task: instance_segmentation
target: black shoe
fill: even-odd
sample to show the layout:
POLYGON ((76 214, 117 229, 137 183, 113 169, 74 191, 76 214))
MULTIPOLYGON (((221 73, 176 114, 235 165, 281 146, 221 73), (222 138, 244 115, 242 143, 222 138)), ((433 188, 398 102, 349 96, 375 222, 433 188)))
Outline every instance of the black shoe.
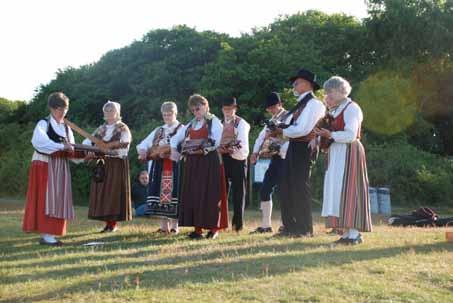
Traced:
POLYGON ((187 236, 191 239, 198 240, 203 238, 202 234, 196 233, 197 232, 192 232, 187 236))
POLYGON ((111 232, 110 231, 110 226, 106 225, 100 232, 101 233, 111 232))
POLYGON ((213 240, 217 238, 219 234, 219 232, 215 232, 209 231, 206 236, 207 239, 213 239, 213 240))
POLYGON ((175 234, 175 235, 179 233, 179 231, 175 229, 171 229, 170 232, 170 233, 175 234))
POLYGON ((162 229, 160 227, 157 231, 156 229, 156 233, 160 233, 165 234, 169 232, 162 229))
POLYGON ((277 237, 289 237, 293 236, 293 234, 287 231, 283 230, 284 231, 281 231, 275 234, 274 236, 277 237))
POLYGON ((39 242, 40 245, 55 246, 62 246, 63 244, 64 243, 58 240, 55 242, 48 242, 41 238, 39 242))
POLYGON ((264 227, 259 227, 254 230, 255 231, 250 232, 250 234, 265 233, 271 233, 273 232, 272 227, 262 228, 264 227))
POLYGON ((350 243, 350 239, 341 237, 342 238, 340 238, 332 243, 335 243, 333 244, 342 245, 349 245, 350 243))
POLYGON ((361 237, 361 234, 360 234, 354 239, 349 239, 349 244, 352 245, 357 245, 363 243, 363 241, 361 237))

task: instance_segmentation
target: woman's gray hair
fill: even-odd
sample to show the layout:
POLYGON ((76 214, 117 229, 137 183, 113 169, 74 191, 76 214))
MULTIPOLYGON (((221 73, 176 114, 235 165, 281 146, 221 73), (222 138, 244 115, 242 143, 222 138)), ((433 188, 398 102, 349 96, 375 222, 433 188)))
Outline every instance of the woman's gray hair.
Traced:
POLYGON ((165 101, 161 106, 161 111, 162 113, 167 112, 172 112, 176 114, 178 112, 176 103, 171 101, 165 101))
POLYGON ((344 99, 345 98, 349 95, 352 89, 348 81, 345 79, 339 76, 333 76, 325 82, 323 86, 325 93, 333 94, 338 98, 344 99))

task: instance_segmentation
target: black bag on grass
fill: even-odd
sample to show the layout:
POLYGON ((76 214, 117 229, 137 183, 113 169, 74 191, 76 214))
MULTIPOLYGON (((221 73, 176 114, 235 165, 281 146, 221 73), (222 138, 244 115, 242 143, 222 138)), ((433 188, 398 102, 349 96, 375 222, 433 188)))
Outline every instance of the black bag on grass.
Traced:
POLYGON ((437 226, 437 221, 439 217, 435 211, 430 208, 426 207, 422 207, 415 210, 409 215, 392 215, 388 220, 388 224, 392 226, 416 226, 420 227, 429 226, 437 226))

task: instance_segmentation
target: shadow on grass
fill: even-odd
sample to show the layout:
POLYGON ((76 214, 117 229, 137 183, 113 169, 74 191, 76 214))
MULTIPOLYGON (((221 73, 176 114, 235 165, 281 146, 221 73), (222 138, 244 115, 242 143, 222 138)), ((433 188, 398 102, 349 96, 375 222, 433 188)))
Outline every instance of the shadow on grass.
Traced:
MULTIPOLYGON (((113 275, 107 278, 102 278, 98 276, 87 282, 72 284, 50 292, 30 297, 20 295, 0 302, 8 302, 13 299, 18 300, 36 301, 54 298, 56 293, 60 294, 77 293, 90 290, 107 291, 122 289, 134 289, 135 285, 125 284, 125 281, 139 277, 141 287, 152 289, 170 289, 186 283, 209 283, 213 281, 235 282, 245 279, 281 275, 293 272, 301 272, 305 269, 321 266, 328 266, 333 267, 363 261, 394 257, 406 252, 411 251, 419 254, 443 251, 453 252, 453 247, 447 243, 402 246, 386 248, 363 249, 358 247, 349 249, 332 249, 325 251, 307 251, 306 248, 321 245, 312 243, 296 242, 291 243, 268 245, 211 252, 190 257, 186 256, 178 256, 159 259, 154 262, 135 261, 117 264, 104 265, 101 269, 112 271, 122 270, 126 269, 133 272, 126 274, 113 275), (150 265, 172 265, 178 267, 170 269, 146 269, 150 265), (247 257, 246 260, 236 260, 219 262, 218 258, 231 257, 247 257), (253 256, 260 252, 273 252, 273 254, 257 257, 253 256), (190 261, 194 263, 184 267, 184 263, 190 261), (290 254, 281 254, 281 252, 290 252, 290 254), (207 262, 201 264, 197 261, 207 262)), ((81 267, 47 271, 45 277, 52 279, 63 279, 81 274, 100 274, 100 266, 79 266, 81 267)), ((2 283, 13 284, 38 279, 43 273, 21 275, 17 277, 1 278, 2 283)))

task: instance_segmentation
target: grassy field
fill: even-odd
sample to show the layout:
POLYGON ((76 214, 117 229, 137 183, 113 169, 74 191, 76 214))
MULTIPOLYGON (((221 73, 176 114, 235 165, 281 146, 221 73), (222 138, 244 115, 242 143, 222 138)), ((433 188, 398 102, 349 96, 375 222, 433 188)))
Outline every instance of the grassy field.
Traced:
MULTIPOLYGON (((66 245, 60 248, 40 246, 36 235, 21 233, 22 202, 0 200, 0 302, 223 302, 453 302, 453 243, 445 242, 445 229, 403 228, 388 227, 381 220, 376 219, 375 232, 365 235, 365 244, 352 247, 335 247, 331 244, 337 237, 326 234, 321 218, 316 217, 315 237, 310 239, 277 238, 270 235, 249 235, 245 231, 238 234, 231 232, 222 233, 218 239, 194 241, 185 238, 190 229, 184 229, 180 235, 167 237, 154 233, 158 226, 155 220, 141 219, 122 225, 120 232, 104 235, 96 232, 103 225, 86 219, 87 208, 77 207, 77 220, 70 224, 68 235, 63 239, 66 245), (87 247, 81 244, 91 241, 103 241, 105 246, 87 247)), ((259 212, 248 211, 246 221, 248 229, 255 228, 259 221, 259 212)), ((275 219, 274 229, 280 224, 275 219)))

